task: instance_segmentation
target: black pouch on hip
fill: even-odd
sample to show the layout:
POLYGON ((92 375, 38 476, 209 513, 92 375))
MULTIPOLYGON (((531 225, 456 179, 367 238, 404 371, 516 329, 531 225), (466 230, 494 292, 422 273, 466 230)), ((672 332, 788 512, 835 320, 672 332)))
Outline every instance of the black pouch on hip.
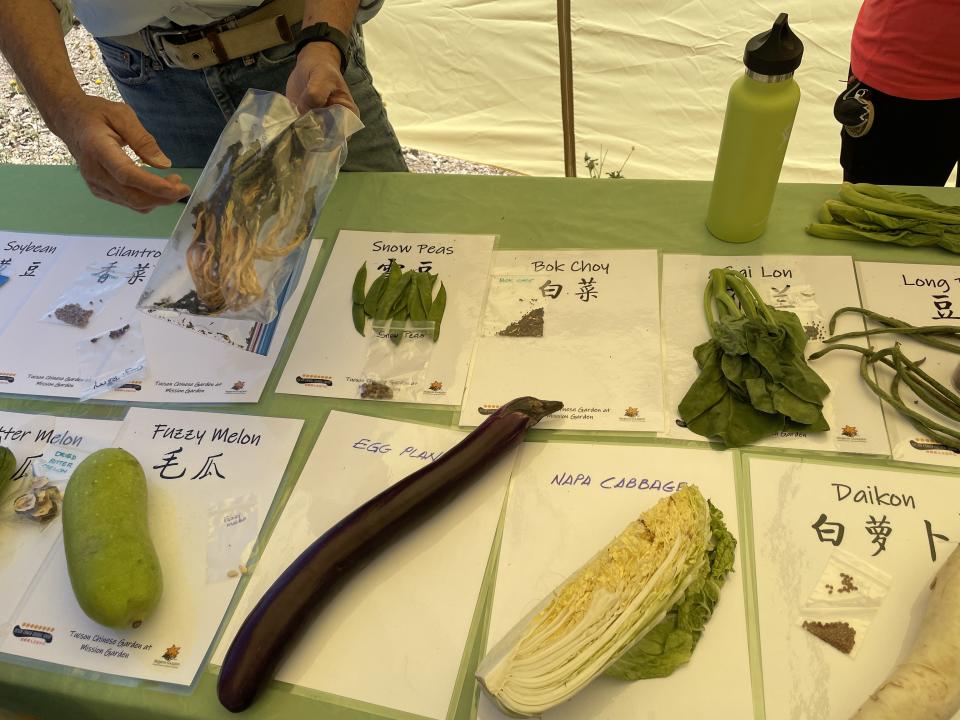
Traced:
POLYGON ((853 138, 861 137, 867 134, 872 126, 875 114, 875 108, 871 98, 871 90, 851 75, 847 89, 837 97, 834 106, 834 117, 843 125, 843 131, 853 138))

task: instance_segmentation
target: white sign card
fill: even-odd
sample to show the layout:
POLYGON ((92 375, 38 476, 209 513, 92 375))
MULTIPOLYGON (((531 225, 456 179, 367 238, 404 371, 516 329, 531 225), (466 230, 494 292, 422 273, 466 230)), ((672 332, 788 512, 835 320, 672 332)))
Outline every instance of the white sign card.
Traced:
POLYGON ((477 341, 460 418, 461 425, 478 425, 486 415, 514 397, 527 395, 564 401, 564 409, 540 422, 546 428, 661 432, 664 428, 662 373, 660 355, 659 264, 656 250, 588 250, 503 251, 494 253, 494 267, 480 337, 477 341))
MULTIPOLYGON (((732 453, 693 449, 552 443, 544 444, 526 443, 519 453, 509 492, 487 647, 491 647, 521 619, 644 511, 686 484, 694 484, 722 511, 729 531, 740 540, 732 453)), ((544 713, 543 720, 634 720, 640 715, 651 720, 681 718, 741 718, 753 716, 743 591, 738 548, 736 565, 722 588, 720 599, 689 662, 668 677, 628 682, 600 676, 568 701, 544 713)), ((481 692, 477 720, 502 720, 507 717, 481 692)))
POLYGON ((166 239, 86 237, 49 235, 18 239, 16 243, 51 248, 46 277, 17 308, 4 305, 4 316, 10 323, 0 336, 0 390, 7 393, 84 399, 92 393, 107 400, 177 403, 257 402, 276 360, 319 251, 318 243, 311 247, 303 268, 298 268, 286 289, 282 311, 271 324, 180 316, 170 312, 146 314, 134 309, 147 279, 154 270, 166 244, 166 239), (107 391, 93 387, 106 383, 107 391))
POLYGON ((277 387, 278 392, 329 397, 378 399, 445 405, 460 404, 486 291, 494 236, 384 233, 341 230, 301 331, 277 387), (403 272, 414 270, 438 276, 432 289, 435 300, 442 282, 447 301, 436 343, 423 332, 406 331, 398 344, 391 341, 389 330, 377 330, 370 319, 365 320, 364 336, 357 331, 351 314, 353 282, 362 265, 366 267, 365 292, 369 292, 377 278, 390 270, 391 264, 397 264, 403 272))
MULTIPOLYGON (((951 326, 960 329, 960 265, 922 265, 895 263, 857 262, 857 270, 865 307, 882 315, 895 318, 915 326, 951 326)), ((883 403, 883 409, 893 457, 899 460, 950 466, 960 468, 960 452, 926 436, 890 405, 883 403)), ((884 334, 873 336, 873 346, 878 349, 901 343, 904 354, 915 362, 924 359, 922 369, 955 393, 960 393, 960 388, 953 384, 954 373, 960 372, 960 355, 921 343, 907 335, 884 334)), ((960 423, 942 415, 925 405, 914 405, 918 397, 902 382, 899 393, 906 404, 941 424, 960 432, 960 423)), ((889 390, 894 373, 877 365, 881 387, 889 390)), ((960 346, 958 336, 939 338, 960 346)), ((868 320, 868 327, 877 328, 878 324, 868 320)))
POLYGON ((60 513, 63 491, 72 468, 90 452, 111 445, 121 423, 117 421, 70 418, 0 412, 0 446, 7 447, 14 455, 17 464, 11 477, 0 477, 0 566, 0 585, 4 590, 0 595, 0 629, 6 634, 5 624, 15 610, 59 536, 62 528, 60 513))
MULTIPOLYGON (((843 720, 850 717, 903 657, 916 633, 934 574, 960 540, 960 518, 956 513, 958 492, 955 475, 925 473, 756 458, 750 458, 750 469, 759 624, 766 714, 768 718, 804 717, 843 720), (823 582, 824 570, 842 552, 892 578, 866 633, 853 639, 858 652, 847 655, 809 632, 801 625, 801 607, 823 582)), ((864 584, 857 572, 850 573, 849 590, 843 593, 843 577, 819 588, 821 599, 833 599, 842 604, 832 622, 856 623, 858 594, 864 584)))
MULTIPOLYGON (((342 587, 323 607, 302 634, 277 671, 276 679, 347 698, 438 719, 446 717, 492 544, 515 452, 510 451, 456 498, 420 526, 380 552, 342 587)), ((219 664, 244 618, 280 574, 312 542, 350 512, 380 492, 434 460, 465 437, 462 432, 336 412, 330 416, 228 626, 212 661, 219 664)))
MULTIPOLYGON (((0 333, 17 313, 21 305, 42 282, 46 274, 55 263, 58 257, 59 244, 50 240, 50 236, 38 234, 15 233, 0 231, 0 276, 7 280, 0 280, 0 288, 3 312, 0 316, 0 333)), ((6 381, 4 370, 0 361, 0 382, 6 381)))
MULTIPOLYGON (((681 439, 705 439, 683 427, 677 414, 678 405, 700 372, 692 351, 710 337, 703 307, 704 290, 711 269, 718 267, 735 269, 750 281, 768 304, 797 314, 809 337, 805 352, 807 356, 822 348, 833 311, 846 306, 859 306, 860 301, 852 259, 842 256, 711 256, 665 254, 662 258, 662 327, 666 376, 667 427, 665 437, 681 439)), ((831 391, 824 403, 823 413, 831 429, 827 433, 784 432, 756 443, 763 446, 869 454, 887 454, 889 450, 879 400, 859 381, 859 357, 848 353, 835 352, 808 364, 827 384, 831 391)), ((861 317, 846 315, 838 319, 836 333, 864 329, 861 317)))
POLYGON ((255 538, 271 504, 302 426, 302 420, 131 408, 115 443, 138 458, 147 476, 149 528, 163 571, 163 594, 155 612, 138 628, 117 630, 101 626, 84 615, 72 591, 61 538, 51 552, 51 558, 10 621, 16 628, 41 627, 51 638, 51 642, 31 642, 35 637, 18 637, 9 631, 0 641, 0 652, 113 675, 184 685, 192 684, 236 588, 252 543, 234 545, 232 569, 212 579, 207 573, 211 560, 210 545, 219 546, 218 532, 232 533, 234 525, 249 523, 254 527, 248 537, 255 538), (230 522, 216 526, 210 520, 223 518, 226 503, 234 506, 230 522))

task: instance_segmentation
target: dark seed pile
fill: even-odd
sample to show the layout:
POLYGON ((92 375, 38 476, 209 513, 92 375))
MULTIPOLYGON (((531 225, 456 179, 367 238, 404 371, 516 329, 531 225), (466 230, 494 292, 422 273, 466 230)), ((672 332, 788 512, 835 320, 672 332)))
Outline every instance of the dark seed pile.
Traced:
POLYGON ((541 306, 528 312, 524 315, 516 322, 512 323, 496 334, 500 336, 519 337, 542 337, 544 325, 544 310, 541 306))
POLYGON ((816 621, 804 621, 802 627, 807 631, 845 654, 849 654, 854 647, 856 631, 847 622, 839 621, 823 623, 816 621))

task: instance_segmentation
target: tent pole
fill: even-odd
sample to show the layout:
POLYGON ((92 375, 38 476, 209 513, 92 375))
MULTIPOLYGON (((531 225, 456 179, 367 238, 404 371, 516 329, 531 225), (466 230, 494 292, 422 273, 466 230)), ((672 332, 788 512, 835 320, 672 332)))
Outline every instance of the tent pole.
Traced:
POLYGON ((566 177, 576 177, 577 173, 575 136, 574 129, 574 107, 573 84, 571 14, 570 0, 557 0, 557 17, 560 69, 561 113, 563 136, 564 160, 565 173, 566 177))

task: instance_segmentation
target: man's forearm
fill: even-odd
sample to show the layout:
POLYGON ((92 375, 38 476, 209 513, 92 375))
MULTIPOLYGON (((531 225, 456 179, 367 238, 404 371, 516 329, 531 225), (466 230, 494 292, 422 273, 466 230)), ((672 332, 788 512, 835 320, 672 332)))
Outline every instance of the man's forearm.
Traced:
POLYGON ((26 90, 36 104, 47 125, 56 133, 57 117, 62 109, 67 109, 76 98, 84 94, 72 70, 63 39, 58 13, 50 0, 0 0, 0 50, 23 83, 26 90))
POLYGON ((338 29, 349 37, 354 21, 360 0, 305 0, 303 26, 306 27, 321 21, 325 22, 338 29))

